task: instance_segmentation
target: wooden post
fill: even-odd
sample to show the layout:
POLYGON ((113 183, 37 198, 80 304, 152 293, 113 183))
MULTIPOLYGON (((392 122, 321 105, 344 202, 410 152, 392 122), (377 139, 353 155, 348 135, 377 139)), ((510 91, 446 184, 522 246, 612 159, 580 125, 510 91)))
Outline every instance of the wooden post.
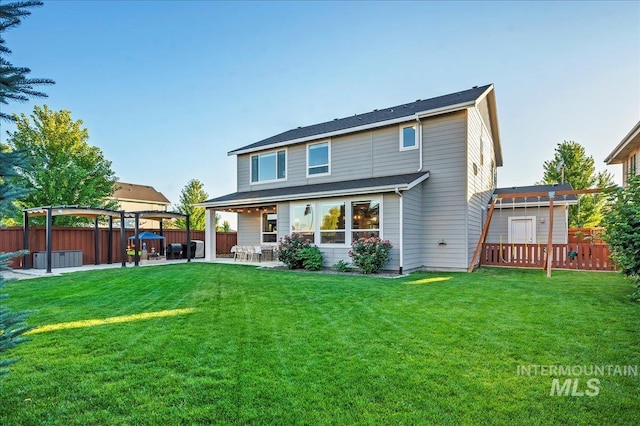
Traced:
POLYGON ((472 272, 474 268, 476 259, 480 253, 482 247, 486 241, 487 236, 491 221, 492 216, 494 211, 497 200, 497 197, 492 200, 492 201, 482 232, 475 250, 470 263, 468 270, 468 272, 472 272))
POLYGON ((547 249, 547 277, 551 277, 552 261, 553 263, 552 243, 554 215, 553 205, 555 193, 553 192, 549 192, 549 207, 550 211, 549 226, 548 238, 547 249))

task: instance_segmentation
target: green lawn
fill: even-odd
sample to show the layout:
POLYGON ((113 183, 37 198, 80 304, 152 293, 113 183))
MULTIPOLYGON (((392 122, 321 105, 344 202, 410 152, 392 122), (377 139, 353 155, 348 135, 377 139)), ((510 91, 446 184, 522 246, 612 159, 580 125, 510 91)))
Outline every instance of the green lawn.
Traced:
POLYGON ((260 270, 251 267, 196 263, 156 267, 113 269, 8 283, 6 303, 14 310, 31 310, 30 324, 42 326, 81 321, 72 327, 35 333, 9 355, 22 358, 0 382, 0 425, 58 424, 63 425, 163 425, 227 423, 256 424, 572 424, 638 424, 640 420, 640 376, 598 375, 598 396, 550 396, 553 378, 578 379, 578 392, 585 392, 588 376, 518 375, 518 366, 541 365, 579 366, 608 365, 640 365, 640 306, 626 300, 632 288, 619 274, 556 271, 550 280, 539 270, 482 269, 474 273, 420 273, 399 279, 260 270), (99 325, 87 321, 121 316, 117 322, 99 325))

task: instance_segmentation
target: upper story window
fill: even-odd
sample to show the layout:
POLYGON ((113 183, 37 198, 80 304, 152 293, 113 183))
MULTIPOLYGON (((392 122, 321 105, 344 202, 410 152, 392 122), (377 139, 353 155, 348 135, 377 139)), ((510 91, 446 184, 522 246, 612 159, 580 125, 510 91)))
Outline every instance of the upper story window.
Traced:
POLYGON ((636 155, 638 154, 634 154, 630 157, 629 164, 629 175, 631 176, 635 176, 637 171, 637 159, 636 155))
POLYGON ((400 126, 400 150, 408 150, 417 148, 416 128, 416 124, 408 125, 405 124, 400 126))
POLYGON ((251 182, 254 183, 282 180, 286 179, 286 149, 277 151, 261 154, 251 156, 251 182))
POLYGON ((307 145, 307 176, 323 175, 330 174, 330 147, 329 142, 323 142, 307 145))

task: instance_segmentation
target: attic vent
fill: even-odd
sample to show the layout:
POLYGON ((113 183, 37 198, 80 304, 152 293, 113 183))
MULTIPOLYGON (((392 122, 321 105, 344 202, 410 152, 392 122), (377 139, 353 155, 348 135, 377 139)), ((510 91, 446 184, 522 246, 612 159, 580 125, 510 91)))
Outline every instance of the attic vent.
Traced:
POLYGON ((376 112, 379 110, 377 109, 372 110, 375 112, 376 112))
POLYGON ((338 118, 334 118, 334 121, 338 120, 338 118))
POLYGON ((417 99, 416 102, 422 101, 421 100, 421 99, 417 99))
POLYGON ((473 89, 477 89, 479 87, 477 86, 473 86, 473 89))
POLYGON ((395 110, 391 109, 390 108, 390 112, 393 112, 395 110))
POLYGON ((301 127, 302 126, 298 126, 297 129, 300 129, 301 127))

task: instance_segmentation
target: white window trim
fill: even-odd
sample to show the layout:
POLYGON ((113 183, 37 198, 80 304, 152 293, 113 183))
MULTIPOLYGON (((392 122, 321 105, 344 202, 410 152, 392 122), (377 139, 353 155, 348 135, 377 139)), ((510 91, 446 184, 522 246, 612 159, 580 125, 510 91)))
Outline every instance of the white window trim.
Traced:
POLYGON ((278 148, 271 150, 257 153, 253 153, 249 155, 249 185, 258 185, 271 183, 278 182, 282 182, 287 181, 288 177, 288 148, 278 148), (276 177, 277 175, 277 152, 285 150, 285 178, 267 180, 263 181, 252 181, 253 169, 253 164, 252 157, 264 155, 272 153, 276 153, 276 177))
POLYGON ((320 243, 321 239, 320 221, 316 220, 314 224, 314 244, 321 249, 328 249, 332 248, 341 249, 347 249, 351 247, 352 242, 352 236, 354 231, 362 231, 352 229, 352 203, 371 201, 377 201, 379 204, 379 234, 379 238, 384 239, 384 222, 383 218, 384 214, 383 198, 382 194, 374 194, 374 196, 367 198, 350 198, 346 197, 334 198, 328 198, 317 200, 298 201, 289 205, 289 222, 288 235, 293 234, 293 211, 295 207, 310 205, 314 208, 314 212, 319 212, 319 205, 331 203, 345 203, 345 244, 340 244, 320 243))
MULTIPOLYGON (((331 140, 323 140, 306 144, 305 151, 306 149, 306 177, 309 178, 327 176, 331 175, 331 140), (309 171, 310 166, 309 163, 309 148, 314 145, 326 144, 327 144, 328 150, 328 171, 324 173, 310 174, 309 171)), ((318 167, 320 166, 315 166, 318 167)))
POLYGON ((265 213, 261 213, 260 216, 260 244, 264 246, 275 245, 279 244, 278 243, 278 217, 277 208, 275 213, 266 213, 269 214, 275 214, 276 216, 276 231, 274 232, 265 232, 264 229, 264 224, 263 222, 265 213), (264 242, 264 235, 275 235, 276 237, 276 241, 274 242, 264 242))
POLYGON ((404 123, 399 126, 399 151, 406 151, 418 149, 418 131, 417 127, 415 123, 404 123), (413 146, 405 147, 403 143, 403 130, 408 127, 412 127, 415 133, 414 144, 413 146))

